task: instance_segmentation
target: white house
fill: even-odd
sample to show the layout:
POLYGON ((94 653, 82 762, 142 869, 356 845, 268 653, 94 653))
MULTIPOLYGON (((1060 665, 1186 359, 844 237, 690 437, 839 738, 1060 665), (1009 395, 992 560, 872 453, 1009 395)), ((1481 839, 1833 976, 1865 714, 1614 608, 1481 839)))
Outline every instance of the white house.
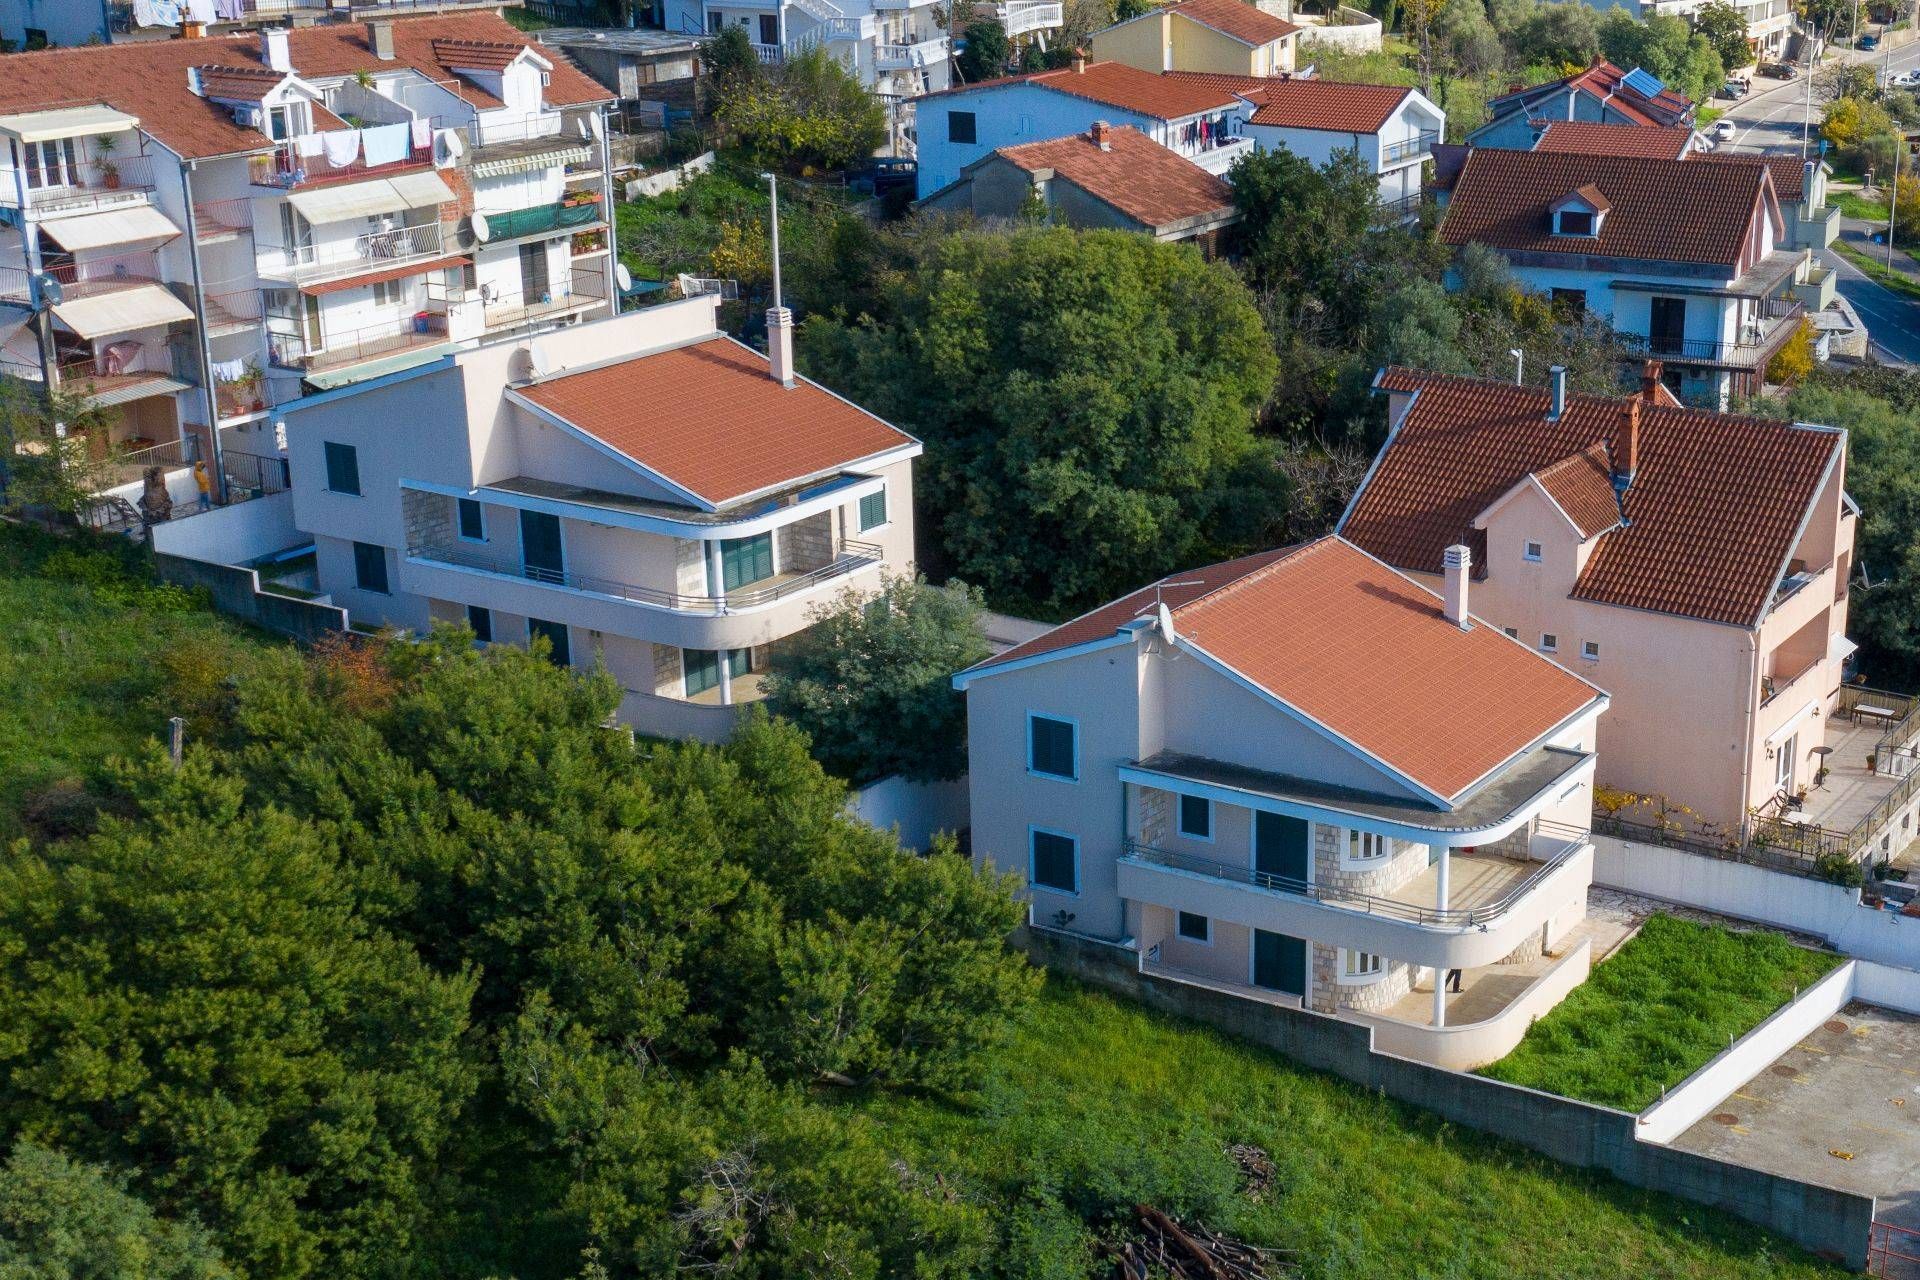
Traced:
POLYGON ((483 642, 522 643, 543 635, 559 663, 605 667, 626 689, 621 718, 648 733, 716 739, 729 733, 738 709, 756 699, 770 648, 810 625, 810 611, 846 589, 876 586, 882 565, 903 571, 914 561, 911 462, 921 448, 910 436, 792 372, 790 311, 770 311, 771 360, 724 335, 717 326, 718 298, 709 294, 514 342, 457 352, 385 378, 298 401, 284 412, 297 527, 314 537, 320 589, 358 621, 422 630, 437 620, 466 622, 483 642))
POLYGON ((1384 1050, 1464 1068, 1499 1057, 1588 970, 1583 924, 1593 856, 1588 836, 1596 724, 1607 695, 1469 613, 1470 553, 1454 547, 1440 596, 1337 537, 1330 538, 1173 575, 958 674, 968 707, 973 856, 1026 878, 1032 925, 1120 944, 1150 973, 1366 1022, 1384 1050))
POLYGON ((1246 92, 1255 107, 1242 128, 1246 136, 1263 149, 1284 149, 1321 166, 1340 151, 1355 150, 1370 171, 1380 176, 1380 198, 1384 209, 1413 213, 1422 197, 1422 172, 1445 135, 1445 114, 1435 103, 1413 88, 1304 79, 1278 80, 1246 92))

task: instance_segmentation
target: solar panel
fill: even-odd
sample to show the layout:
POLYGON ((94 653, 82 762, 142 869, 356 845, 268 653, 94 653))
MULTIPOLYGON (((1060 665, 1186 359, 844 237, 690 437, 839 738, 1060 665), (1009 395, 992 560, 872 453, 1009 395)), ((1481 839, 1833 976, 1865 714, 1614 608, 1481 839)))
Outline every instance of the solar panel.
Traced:
POLYGON ((1644 69, 1636 67, 1623 77, 1623 84, 1641 96, 1650 99, 1656 98, 1663 92, 1665 87, 1662 81, 1644 69))

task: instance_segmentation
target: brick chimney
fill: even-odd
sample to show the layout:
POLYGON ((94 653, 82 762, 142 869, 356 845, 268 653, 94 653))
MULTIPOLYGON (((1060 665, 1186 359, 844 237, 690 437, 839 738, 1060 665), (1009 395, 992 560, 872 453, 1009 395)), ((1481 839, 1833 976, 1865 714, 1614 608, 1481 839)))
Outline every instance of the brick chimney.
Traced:
POLYGON ((262 60, 270 70, 284 74, 292 71, 288 30, 283 27, 265 27, 260 32, 262 60))
POLYGON ((1071 64, 1073 74, 1084 74, 1088 61, 1087 50, 1083 47, 1077 47, 1073 53, 1071 64))
POLYGON ((1561 365, 1554 365, 1550 367, 1551 390, 1551 398, 1548 418, 1548 422, 1558 422, 1564 415, 1566 407, 1567 385, 1567 369, 1561 365))
POLYGON ((792 388, 795 384, 793 365, 793 312, 780 304, 767 309, 766 316, 770 370, 771 376, 785 388, 792 388))
POLYGON ((1469 626, 1468 618, 1469 580, 1471 575, 1472 559, 1470 548, 1463 544, 1454 544, 1445 549, 1443 560, 1444 567, 1443 608, 1446 619, 1464 630, 1469 626))
POLYGON ((1639 397, 1648 405, 1659 404, 1659 394, 1664 362, 1656 359, 1650 359, 1642 363, 1639 397))
POLYGON ((379 20, 366 22, 367 44, 375 59, 386 61, 394 60, 395 56, 393 37, 393 28, 391 20, 379 20))
POLYGON ((1110 132, 1110 124, 1102 119, 1093 123, 1089 132, 1090 141, 1101 151, 1111 151, 1110 132))
POLYGON ((1640 420, 1644 401, 1640 396, 1632 396, 1623 402, 1614 440, 1610 449, 1613 466, 1613 485, 1623 495, 1631 483, 1637 470, 1640 420))

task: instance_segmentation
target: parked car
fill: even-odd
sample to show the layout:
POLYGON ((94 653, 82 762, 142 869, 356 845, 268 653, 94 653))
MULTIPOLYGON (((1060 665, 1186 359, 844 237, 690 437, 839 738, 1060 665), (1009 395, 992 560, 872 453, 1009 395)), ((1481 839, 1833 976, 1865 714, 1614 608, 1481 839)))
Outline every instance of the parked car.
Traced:
POLYGON ((1911 69, 1894 74, 1889 82, 1892 86, 1901 87, 1913 87, 1920 86, 1920 69, 1911 69))
POLYGON ((1759 73, 1773 78, 1787 80, 1794 79, 1798 74, 1797 69, 1793 64, 1781 62, 1762 63, 1757 69, 1759 73))
POLYGON ((1731 121, 1722 119, 1711 126, 1710 135, 1716 143, 1731 143, 1737 135, 1737 126, 1731 121))
POLYGON ((1742 98, 1749 89, 1745 81, 1734 79, 1728 79, 1720 88, 1720 96, 1736 100, 1742 98))

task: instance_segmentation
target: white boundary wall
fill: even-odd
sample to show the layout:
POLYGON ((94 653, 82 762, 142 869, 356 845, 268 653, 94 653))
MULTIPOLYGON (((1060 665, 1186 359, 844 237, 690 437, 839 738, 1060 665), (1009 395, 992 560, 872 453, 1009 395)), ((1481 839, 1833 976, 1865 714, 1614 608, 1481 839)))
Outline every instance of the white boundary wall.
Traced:
POLYGON ((1920 969, 1920 919, 1861 905, 1859 891, 1746 864, 1595 834, 1594 884, 1819 936, 1842 953, 1902 969, 1920 969))
POLYGON ((1591 939, 1582 939, 1575 948, 1540 975, 1511 1003, 1490 1019, 1438 1028, 1411 1024, 1386 1017, 1344 1009, 1337 1016, 1372 1027, 1374 1050, 1459 1071, 1469 1071, 1498 1060, 1512 1052, 1535 1021, 1547 1014, 1588 977, 1591 964, 1591 939))
POLYGON ((967 775, 946 782, 914 783, 895 775, 850 792, 848 806, 851 815, 882 831, 897 827, 901 846, 916 850, 928 849, 936 832, 957 833, 969 825, 969 796, 967 775))
POLYGON ((312 541, 295 527, 292 492, 288 490, 188 515, 152 526, 153 546, 157 552, 222 564, 240 564, 312 541))

